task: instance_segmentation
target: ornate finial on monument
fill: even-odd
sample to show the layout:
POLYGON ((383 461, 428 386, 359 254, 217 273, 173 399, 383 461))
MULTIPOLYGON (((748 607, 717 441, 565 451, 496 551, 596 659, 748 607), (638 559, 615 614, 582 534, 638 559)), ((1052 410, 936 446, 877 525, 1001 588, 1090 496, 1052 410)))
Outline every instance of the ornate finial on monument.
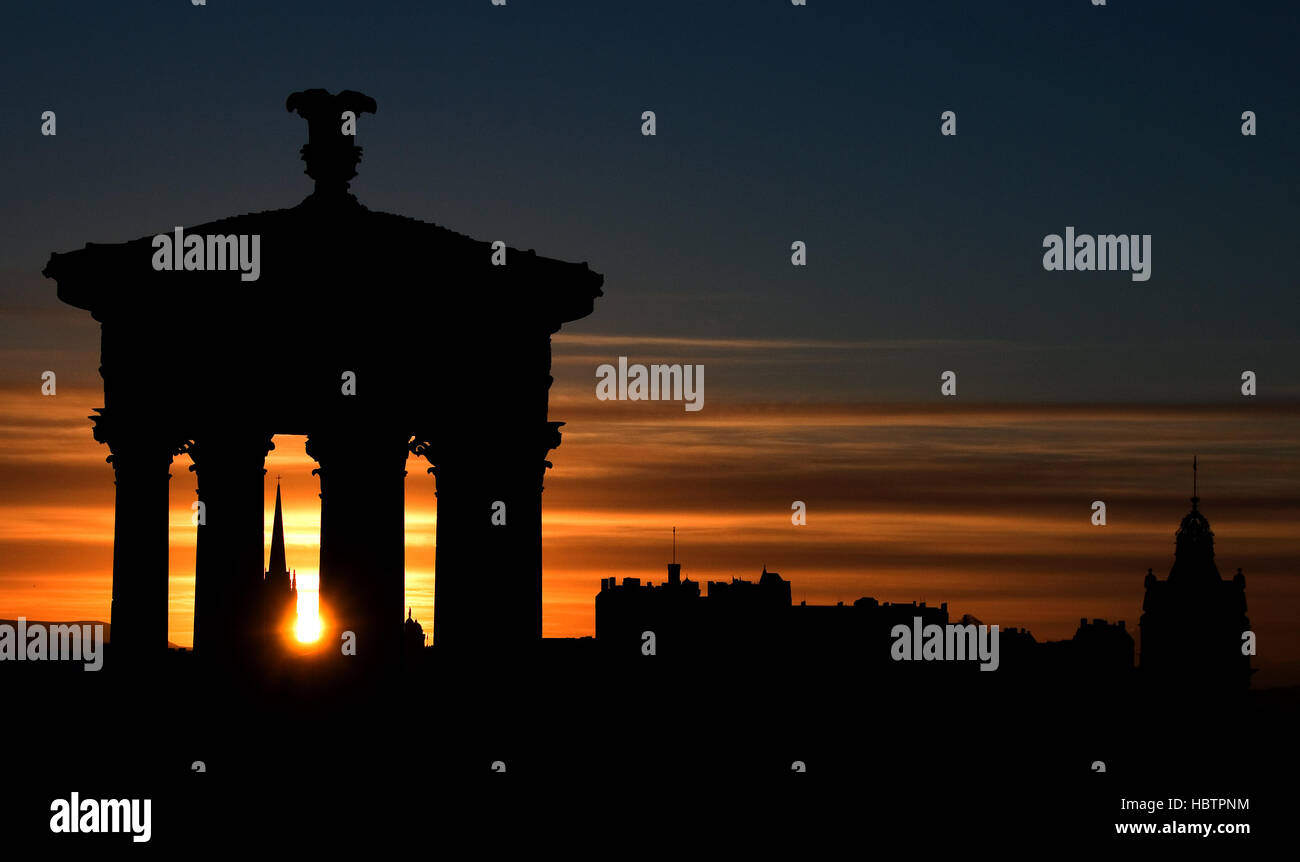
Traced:
POLYGON ((354 143, 354 134, 345 133, 345 123, 355 130, 355 116, 361 113, 376 113, 377 107, 374 99, 359 92, 346 90, 334 95, 323 89, 312 89, 291 93, 286 102, 286 110, 297 113, 308 121, 309 141, 299 150, 306 167, 305 172, 316 181, 315 195, 345 195, 361 158, 362 149, 354 143), (353 120, 349 124, 344 118, 344 112, 352 112, 353 120))

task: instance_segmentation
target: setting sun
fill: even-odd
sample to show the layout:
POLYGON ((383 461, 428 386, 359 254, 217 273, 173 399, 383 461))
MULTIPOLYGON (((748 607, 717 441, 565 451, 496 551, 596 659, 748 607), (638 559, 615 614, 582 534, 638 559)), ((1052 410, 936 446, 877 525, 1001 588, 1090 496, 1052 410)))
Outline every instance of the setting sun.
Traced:
POLYGON ((300 614, 295 625, 295 636, 300 643, 312 643, 319 639, 322 631, 321 621, 318 615, 314 611, 306 614, 300 614))
POLYGON ((323 623, 320 611, 319 594, 317 589, 313 588, 317 582, 315 576, 306 574, 299 579, 307 588, 299 590, 297 594, 297 611, 293 629, 294 638, 301 644, 310 644, 319 640, 323 632, 323 623))

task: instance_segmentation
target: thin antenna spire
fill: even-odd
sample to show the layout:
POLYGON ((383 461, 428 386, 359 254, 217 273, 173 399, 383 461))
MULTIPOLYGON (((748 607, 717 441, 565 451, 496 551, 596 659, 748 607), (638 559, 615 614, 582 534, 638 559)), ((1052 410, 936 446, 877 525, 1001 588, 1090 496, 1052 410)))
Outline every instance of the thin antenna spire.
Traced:
POLYGON ((675 543, 676 529, 674 525, 673 530, 673 546, 672 561, 675 565, 675 543))
POLYGON ((1196 498, 1197 496, 1197 457, 1198 456, 1194 455, 1193 471, 1194 475, 1194 492, 1193 497, 1196 498))

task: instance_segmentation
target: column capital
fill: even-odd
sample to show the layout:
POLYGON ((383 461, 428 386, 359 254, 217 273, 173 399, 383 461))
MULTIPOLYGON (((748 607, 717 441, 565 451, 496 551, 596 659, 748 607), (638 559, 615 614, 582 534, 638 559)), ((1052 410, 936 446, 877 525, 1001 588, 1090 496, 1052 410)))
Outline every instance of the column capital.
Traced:
POLYGON ((251 430, 229 433, 220 433, 204 435, 186 441, 180 451, 189 455, 193 462, 190 468, 193 471, 201 470, 207 462, 224 464, 231 459, 256 459, 261 463, 274 448, 273 433, 264 431, 251 430))
POLYGON ((431 465, 428 472, 436 475, 438 463, 467 454, 471 457, 488 456, 500 463, 512 461, 540 459, 546 468, 553 466, 546 458, 547 454, 560 446, 562 421, 547 421, 540 424, 530 424, 521 431, 518 426, 486 429, 474 428, 449 433, 442 427, 421 429, 409 443, 410 452, 429 461, 431 465))
POLYGON ((398 469, 405 473, 405 463, 413 445, 411 435, 406 432, 348 428, 337 430, 310 433, 306 443, 306 453, 320 465, 312 471, 315 476, 338 468, 350 472, 354 470, 398 469))
POLYGON ((180 450, 197 461, 205 454, 216 452, 242 452, 242 454, 256 454, 264 457, 277 446, 272 440, 274 433, 257 430, 246 430, 245 432, 203 434, 186 440, 180 450))
POLYGON ((109 446, 111 454, 106 460, 109 464, 118 464, 123 457, 165 457, 169 461, 186 450, 189 442, 181 433, 159 424, 159 420, 153 416, 142 417, 105 407, 95 409, 95 413, 88 417, 93 423, 92 434, 95 441, 109 446))

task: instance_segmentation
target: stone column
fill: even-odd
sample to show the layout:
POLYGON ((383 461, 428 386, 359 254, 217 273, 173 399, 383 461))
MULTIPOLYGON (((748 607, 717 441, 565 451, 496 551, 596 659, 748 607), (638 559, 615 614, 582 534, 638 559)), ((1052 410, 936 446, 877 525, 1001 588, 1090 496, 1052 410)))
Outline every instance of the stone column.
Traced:
POLYGON ((194 462, 190 469, 197 473, 199 501, 205 505, 197 534, 195 605, 195 653, 205 658, 223 661, 257 661, 268 647, 263 611, 264 495, 265 457, 273 447, 270 433, 253 430, 242 432, 217 432, 198 437, 187 449, 194 462))
POLYGON ((327 650, 341 655, 342 632, 354 632, 358 660, 384 662, 399 659, 402 648, 402 626, 405 616, 405 464, 410 434, 377 432, 344 426, 310 435, 306 451, 321 465, 314 471, 321 483, 320 596, 327 650))
POLYGON ((501 428, 493 435, 459 440, 422 441, 416 451, 436 464, 428 471, 436 476, 438 505, 434 642, 443 652, 498 656, 530 649, 540 641, 542 630, 542 564, 541 497, 545 470, 551 466, 544 454, 559 445, 561 423, 533 424, 532 431, 501 428))
POLYGON ((542 627, 541 495, 547 452, 560 444, 559 423, 547 421, 551 358, 549 333, 559 328, 541 318, 505 316, 490 337, 456 345, 455 354, 441 359, 441 365, 474 368, 474 373, 441 380, 435 401, 420 418, 414 451, 430 460, 437 484, 438 507, 434 641, 442 653, 489 655, 505 660, 539 645, 542 627), (447 421, 437 407, 458 404, 467 420, 447 421))
POLYGON ((115 476, 115 512, 110 640, 114 663, 131 664, 165 655, 167 642, 169 578, 168 487, 171 461, 178 448, 152 419, 141 417, 135 420, 103 407, 93 416, 95 440, 109 444, 115 476))

